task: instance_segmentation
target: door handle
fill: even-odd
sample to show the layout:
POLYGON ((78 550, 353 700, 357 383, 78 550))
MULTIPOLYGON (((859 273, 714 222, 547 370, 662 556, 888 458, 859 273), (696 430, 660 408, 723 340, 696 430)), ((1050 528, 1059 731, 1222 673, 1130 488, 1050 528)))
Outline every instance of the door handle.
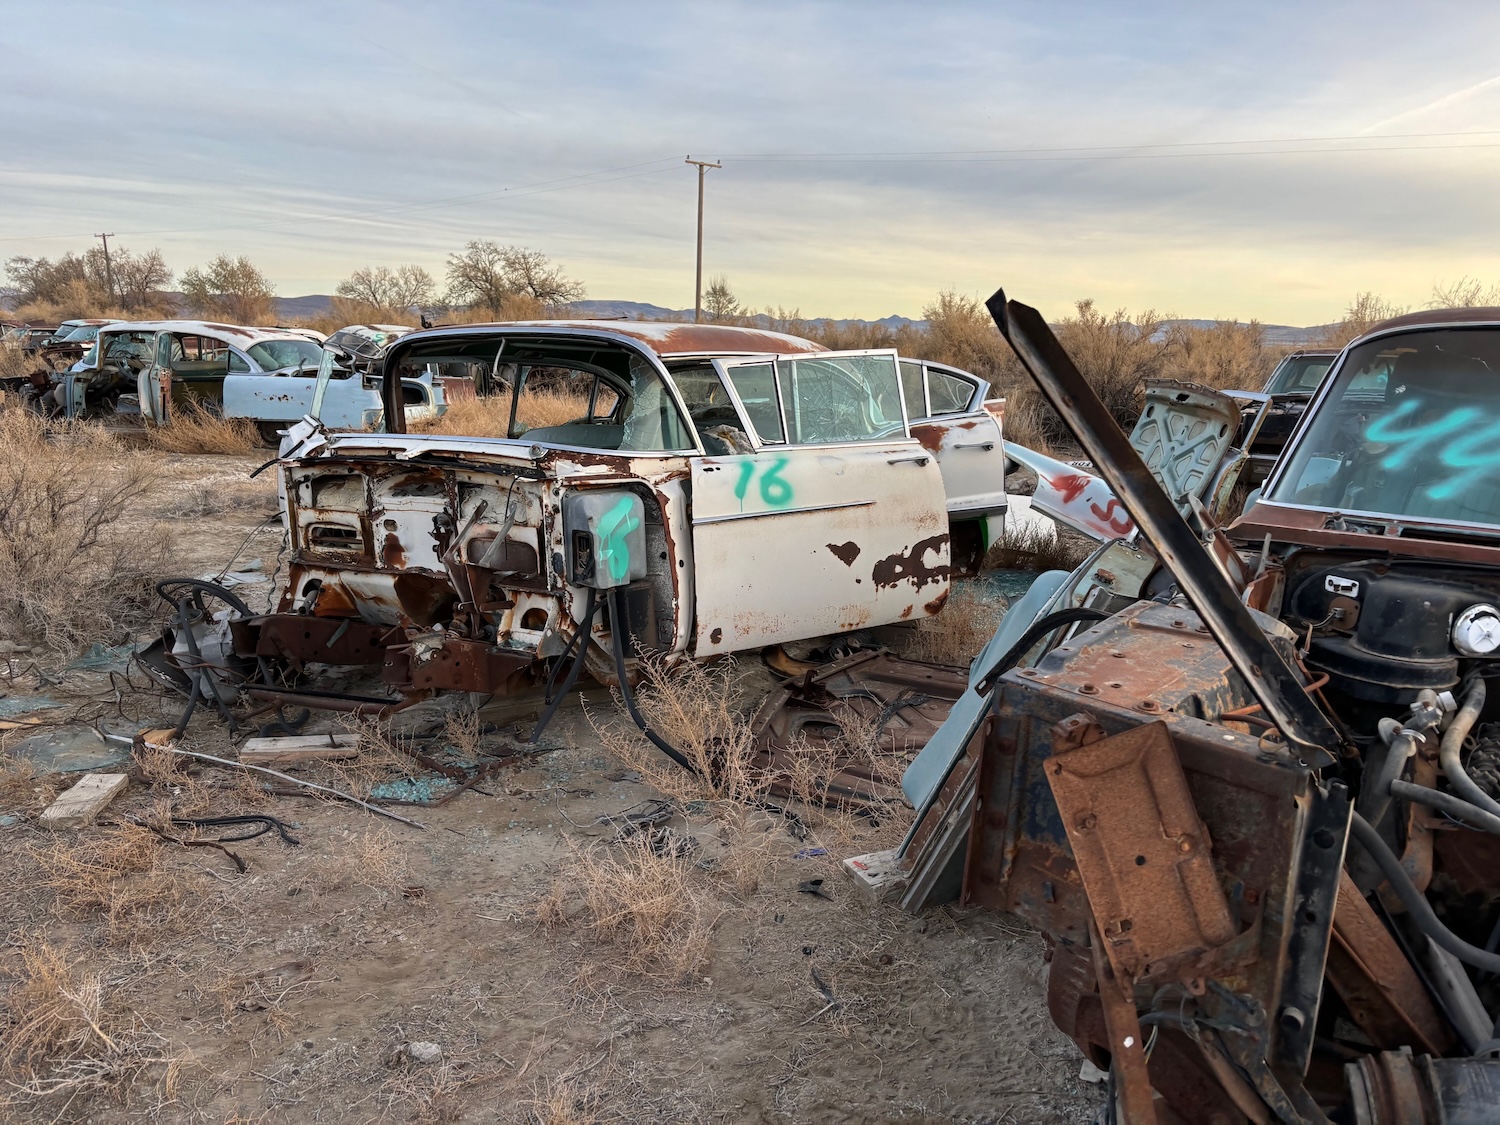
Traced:
POLYGON ((984 451, 992 451, 995 447, 995 443, 991 441, 986 442, 964 443, 955 443, 952 448, 956 450, 961 449, 980 449, 984 451))
POLYGON ((914 463, 920 467, 925 466, 930 459, 928 455, 921 454, 889 458, 887 463, 891 465, 906 463, 914 463))

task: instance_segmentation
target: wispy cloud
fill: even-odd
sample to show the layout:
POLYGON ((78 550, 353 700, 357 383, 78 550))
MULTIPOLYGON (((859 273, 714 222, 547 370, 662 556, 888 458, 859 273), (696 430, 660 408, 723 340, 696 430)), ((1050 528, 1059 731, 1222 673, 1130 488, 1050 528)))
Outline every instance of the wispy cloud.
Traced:
POLYGON ((1500 75, 1496 75, 1387 118, 1365 128, 1362 133, 1374 134, 1399 124, 1407 124, 1437 112, 1460 105, 1489 90, 1500 89, 1500 75))

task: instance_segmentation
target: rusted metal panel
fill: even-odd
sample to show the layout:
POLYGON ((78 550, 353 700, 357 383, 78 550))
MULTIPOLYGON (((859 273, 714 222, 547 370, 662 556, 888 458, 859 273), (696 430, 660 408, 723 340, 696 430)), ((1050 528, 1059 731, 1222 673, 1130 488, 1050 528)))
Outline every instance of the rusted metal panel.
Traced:
POLYGON ((772 777, 772 791, 780 796, 792 795, 795 754, 837 752, 826 794, 831 801, 842 804, 901 802, 900 773, 946 718, 951 705, 968 686, 962 670, 902 659, 882 650, 854 654, 786 681, 765 698, 750 725, 758 748, 754 766, 772 777))
MULTIPOLYGON (((564 321, 524 321, 462 326, 465 331, 501 329, 512 335, 536 334, 537 329, 627 338, 643 344, 661 356, 754 354, 781 354, 825 351, 824 346, 797 336, 748 327, 657 321, 602 321, 568 320, 564 321)), ((438 328, 425 332, 413 333, 409 339, 416 341, 454 330, 438 328)))
POLYGON ((752 455, 698 459, 692 466, 693 567, 696 585, 696 633, 692 649, 700 657, 928 616, 927 605, 949 590, 949 548, 941 476, 934 460, 916 442, 900 441, 775 449, 752 455))
POLYGON ((238 655, 285 659, 297 666, 312 662, 340 665, 378 665, 383 663, 386 639, 391 632, 389 626, 368 624, 361 620, 344 617, 325 617, 291 614, 277 614, 238 620, 230 623, 238 655))
POLYGON ((1327 966, 1328 979, 1347 1008, 1353 1021, 1378 1047, 1392 1049, 1406 1044, 1427 1053, 1442 1054, 1454 1044, 1456 1036, 1450 1024, 1439 1012, 1417 972, 1348 875, 1344 874, 1340 883, 1327 966))
POLYGON ((416 636, 408 644, 387 648, 383 679, 403 689, 461 691, 488 694, 502 694, 510 689, 517 675, 534 663, 534 653, 504 649, 478 641, 440 634, 416 636))
POLYGON ((1151 722, 1109 737, 1082 713, 1060 723, 1046 774, 1114 973, 1130 981, 1155 975, 1230 941, 1237 931, 1214 869, 1210 839, 1193 803, 1165 722, 1151 722))

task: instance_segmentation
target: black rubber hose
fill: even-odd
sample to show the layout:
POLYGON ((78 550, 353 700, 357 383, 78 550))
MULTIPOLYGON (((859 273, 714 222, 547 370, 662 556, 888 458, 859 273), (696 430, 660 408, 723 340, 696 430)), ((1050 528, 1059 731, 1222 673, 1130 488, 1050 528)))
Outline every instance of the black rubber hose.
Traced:
POLYGON ((1399 859, 1364 817, 1354 812, 1351 822, 1351 835, 1374 861, 1405 906, 1412 920, 1423 933, 1462 962, 1493 973, 1500 972, 1500 954, 1488 952, 1463 940, 1446 927, 1436 915, 1424 895, 1412 884, 1399 859))
POLYGON ((1390 783, 1391 794, 1418 803, 1447 814, 1477 828, 1500 836, 1500 817, 1454 795, 1398 779, 1390 783))
POLYGON ((574 646, 584 641, 589 632, 588 626, 593 614, 593 604, 598 592, 591 588, 588 593, 585 616, 585 627, 576 629, 550 671, 544 693, 544 703, 550 705, 555 701, 554 689, 558 672, 569 660, 573 655, 574 646))
POLYGON ((631 717, 646 738, 682 768, 695 776, 702 777, 701 772, 678 750, 652 730, 640 712, 630 685, 625 664, 624 633, 623 620, 619 608, 618 590, 612 588, 606 593, 610 610, 610 627, 616 671, 621 692, 631 717))
POLYGON ((582 637, 577 654, 561 689, 556 696, 550 699, 529 740, 533 745, 538 741, 563 701, 575 686, 586 662, 588 639, 597 607, 597 591, 591 588, 588 592, 583 619, 578 629, 578 636, 582 637))

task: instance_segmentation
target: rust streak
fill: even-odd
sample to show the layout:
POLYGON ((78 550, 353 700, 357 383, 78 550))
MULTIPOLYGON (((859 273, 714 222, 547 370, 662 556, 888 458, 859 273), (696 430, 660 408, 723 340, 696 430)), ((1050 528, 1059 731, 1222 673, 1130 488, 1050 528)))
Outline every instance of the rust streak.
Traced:
POLYGON ((825 546, 841 561, 847 566, 852 566, 861 552, 859 545, 852 541, 839 544, 830 543, 825 546))
POLYGON ((926 584, 944 582, 948 577, 951 569, 947 564, 929 565, 926 560, 927 553, 939 553, 948 545, 949 535, 945 533, 920 540, 905 553, 897 553, 880 560, 873 566, 872 577, 876 587, 891 587, 902 581, 911 581, 919 591, 926 584))

